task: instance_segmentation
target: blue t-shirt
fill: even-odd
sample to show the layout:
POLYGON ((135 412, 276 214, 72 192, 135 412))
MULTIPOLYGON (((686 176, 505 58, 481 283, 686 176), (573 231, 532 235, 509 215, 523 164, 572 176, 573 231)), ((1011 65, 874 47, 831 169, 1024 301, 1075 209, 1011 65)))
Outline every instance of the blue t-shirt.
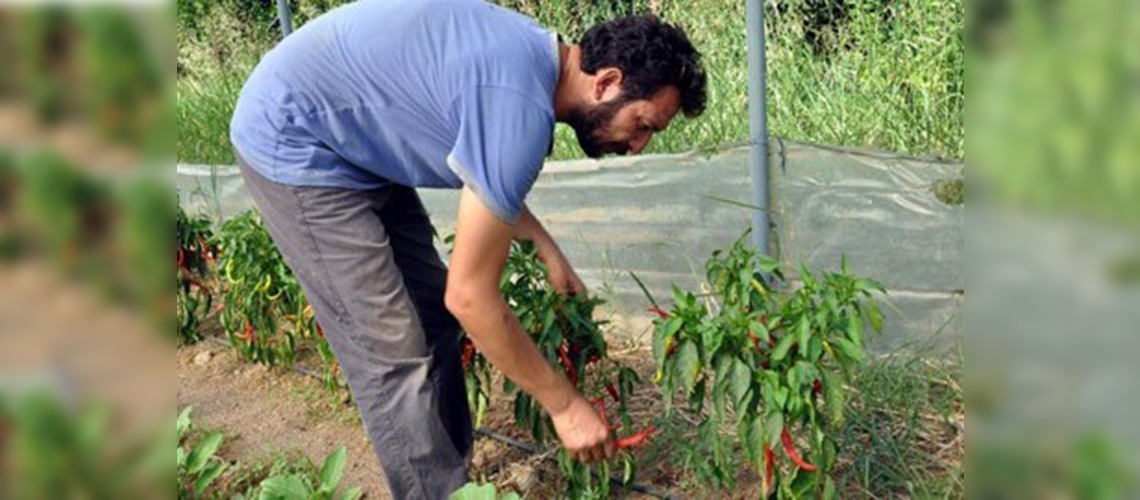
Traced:
POLYGON ((372 189, 390 182, 413 187, 470 187, 499 218, 514 223, 550 149, 554 127, 553 96, 559 72, 557 36, 523 15, 479 0, 363 0, 332 10, 301 27, 264 56, 243 87, 231 122, 230 137, 235 149, 256 171, 276 182, 293 185, 372 189))

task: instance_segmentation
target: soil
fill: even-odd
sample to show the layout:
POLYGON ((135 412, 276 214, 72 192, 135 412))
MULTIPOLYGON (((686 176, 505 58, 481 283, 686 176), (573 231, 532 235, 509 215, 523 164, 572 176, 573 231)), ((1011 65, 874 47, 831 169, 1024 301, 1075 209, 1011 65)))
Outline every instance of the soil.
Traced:
MULTIPOLYGON (((332 394, 316 379, 290 370, 270 369, 241 361, 225 346, 206 341, 177 351, 178 408, 194 405, 193 420, 196 426, 224 430, 227 441, 219 455, 233 461, 255 461, 280 452, 300 451, 317 463, 342 444, 348 449, 348 463, 342 485, 362 487, 368 499, 390 498, 382 470, 374 456, 355 409, 344 397, 332 394)), ((534 453, 504 442, 503 438, 529 443, 527 436, 512 425, 511 402, 496 391, 484 421, 483 429, 491 429, 497 436, 477 433, 470 472, 473 481, 496 484, 500 491, 513 490, 534 499, 558 496, 556 450, 534 453)), ((679 498, 689 498, 673 472, 657 464, 639 462, 664 460, 647 454, 638 460, 639 483, 679 498)), ((660 399, 647 385, 644 392, 633 399, 635 420, 649 420, 651 415, 660 412, 660 399)), ((649 352, 634 347, 614 356, 647 378, 652 369, 649 352)), ((647 494, 623 492, 613 496, 620 498, 652 498, 647 494)))
POLYGON ((177 353, 178 407, 193 406, 193 420, 195 427, 221 429, 227 437, 220 455, 230 460, 250 462, 278 453, 300 451, 317 464, 343 444, 347 450, 347 463, 342 485, 362 487, 367 499, 390 499, 383 472, 374 456, 368 439, 353 407, 345 404, 325 389, 319 381, 298 373, 240 361, 227 347, 206 342, 180 348, 177 353))

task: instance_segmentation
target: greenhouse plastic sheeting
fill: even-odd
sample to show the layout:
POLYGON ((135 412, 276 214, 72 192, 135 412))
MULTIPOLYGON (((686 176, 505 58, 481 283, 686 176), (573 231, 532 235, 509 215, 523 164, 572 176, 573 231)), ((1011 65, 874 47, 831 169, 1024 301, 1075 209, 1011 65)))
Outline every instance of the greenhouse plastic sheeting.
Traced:
MULTIPOLYGON (((962 178, 962 164, 925 161, 880 153, 813 146, 773 140, 770 149, 772 243, 791 277, 800 263, 815 269, 837 269, 844 254, 853 273, 877 280, 886 286, 884 336, 871 342, 881 351, 905 345, 940 348, 953 346, 961 339, 964 280, 964 211, 962 206, 948 206, 932 195, 931 184, 940 179, 962 178)), ((734 202, 749 203, 750 172, 747 146, 709 152, 553 162, 547 163, 526 202, 552 233, 591 290, 609 299, 614 323, 631 336, 645 335, 647 323, 646 300, 629 273, 637 273, 658 300, 669 301, 672 283, 689 290, 700 290, 704 264, 714 250, 729 247, 751 225, 751 209, 734 202)), ((186 210, 221 220, 252 207, 235 167, 178 166, 179 201, 186 210)), ((424 190, 419 191, 441 236, 453 232, 458 193, 454 190, 424 190)))

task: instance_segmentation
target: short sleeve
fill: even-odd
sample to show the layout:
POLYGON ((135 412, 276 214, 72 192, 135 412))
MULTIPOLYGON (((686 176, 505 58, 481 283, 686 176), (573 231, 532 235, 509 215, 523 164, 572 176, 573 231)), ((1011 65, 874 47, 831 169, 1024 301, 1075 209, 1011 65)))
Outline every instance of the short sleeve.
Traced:
POLYGON ((494 214, 506 222, 513 224, 521 212, 524 200, 540 172, 552 138, 554 123, 552 109, 541 105, 519 91, 500 87, 480 86, 472 89, 457 97, 452 108, 453 117, 459 122, 456 143, 447 158, 448 165, 494 214))

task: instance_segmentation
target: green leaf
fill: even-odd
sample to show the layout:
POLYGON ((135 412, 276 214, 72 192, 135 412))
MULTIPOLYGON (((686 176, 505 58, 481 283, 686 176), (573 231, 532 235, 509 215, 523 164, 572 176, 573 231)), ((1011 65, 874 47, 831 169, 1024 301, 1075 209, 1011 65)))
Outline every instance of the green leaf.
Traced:
POLYGON ((770 274, 776 271, 779 267, 779 261, 770 257, 766 255, 758 255, 759 264, 759 268, 762 272, 766 274, 770 274))
POLYGON ((193 446, 187 459, 187 471, 191 474, 198 474, 213 456, 220 447, 224 436, 220 431, 214 431, 209 433, 199 442, 193 446))
POLYGON ((867 318, 875 332, 882 333, 883 320, 883 316, 877 302, 873 300, 868 300, 866 310, 867 318))
POLYGON ((855 286, 856 290, 864 292, 877 291, 885 293, 885 289, 882 284, 870 279, 862 278, 856 281, 855 286))
POLYGON ((319 491, 325 494, 330 494, 335 491, 343 475, 347 456, 345 447, 341 446, 326 458, 320 471, 319 478, 320 482, 319 491))
POLYGON ((619 394, 623 400, 629 395, 633 393, 635 385, 641 383, 641 378, 637 373, 637 372, 627 367, 623 367, 619 370, 618 377, 618 386, 619 394))
POLYGON ((187 456, 185 450, 180 446, 176 448, 176 467, 180 470, 184 470, 187 456))
POLYGON ((731 383, 731 389, 735 411, 742 414, 746 411, 748 393, 752 386, 752 373, 745 364, 744 362, 734 357, 732 366, 731 383))
POLYGON ((844 358, 851 361, 861 361, 863 358, 863 350, 846 339, 840 338, 835 340, 834 344, 838 351, 838 354, 844 358))
POLYGON ((829 475, 825 480, 822 498, 825 500, 833 500, 838 498, 836 489, 836 485, 833 479, 829 475))
POLYGON ((770 337, 770 332, 768 328, 761 322, 757 320, 750 321, 750 328, 752 333, 755 333, 761 343, 766 343, 770 337))
POLYGON ((516 425, 524 425, 527 421, 527 414, 525 402, 525 398, 521 394, 516 396, 514 403, 514 414, 516 425))
POLYGON ((717 418, 722 418, 726 413, 727 397, 728 389, 730 385, 731 375, 734 365, 734 361, 736 358, 730 355, 723 354, 718 356, 715 361, 715 375, 716 379, 714 384, 712 397, 717 418))
POLYGON ((702 359, 702 364, 710 364, 711 358, 719 350, 724 338, 724 331, 717 327, 717 323, 707 323, 701 326, 701 340, 704 348, 703 353, 705 359, 702 359))
POLYGON ((194 490, 196 495, 200 497, 203 496, 202 494, 217 477, 219 477, 226 468, 226 464, 221 462, 215 462, 212 466, 203 471, 201 475, 197 479, 194 484, 194 490))
POLYGON ((798 342, 801 347, 806 349, 808 346, 808 341, 810 340, 811 330, 811 323, 806 317, 801 319, 798 325, 798 342))
POLYGON ((781 386, 777 385, 773 392, 773 397, 776 404, 776 409, 783 409, 787 405, 789 398, 790 392, 788 388, 781 386))
POLYGON ((781 434, 784 428, 784 415, 778 410, 769 410, 766 423, 767 441, 774 449, 779 445, 775 443, 779 443, 781 434))
POLYGON ((813 336, 809 342, 808 354, 808 359, 816 363, 822 356, 822 340, 821 336, 813 336))
POLYGON ((451 494, 450 500, 497 500, 497 493, 494 484, 485 484, 481 485, 474 483, 469 483, 451 494))
POLYGON ((811 498, 811 491, 818 487, 820 476, 820 471, 809 472, 802 470, 797 470, 796 476, 791 485, 794 494, 794 498, 811 498))
POLYGON ((689 398, 689 407, 698 414, 702 412, 706 394, 706 383, 707 379, 701 379, 696 384, 689 398))
POLYGON ((809 362, 800 360, 795 364, 798 369, 798 385, 792 386, 798 389, 802 389, 805 385, 809 387, 814 383, 814 381, 820 378, 820 370, 813 364, 809 362))
POLYGON ((309 499, 313 497, 314 493, 306 478, 302 475, 294 474, 290 475, 274 476, 264 480, 261 484, 260 500, 290 500, 309 499))
POLYGON ((180 441, 191 427, 191 414, 194 406, 187 406, 180 414, 177 418, 176 423, 177 435, 180 441))
POLYGON ((795 341, 794 337, 789 334, 785 334, 778 342, 772 353, 771 358, 773 362, 779 362, 785 358, 791 346, 795 341))
POLYGON ((747 434, 745 434, 746 441, 745 446, 745 450, 749 461, 762 467, 762 454, 764 439, 765 422, 762 416, 757 415, 748 422, 747 434))
POLYGON ((700 360, 697 346, 694 342, 687 340, 677 349, 677 362, 675 366, 675 372, 680 382, 685 397, 688 397, 692 391, 700 371, 700 360))
POLYGON ((544 332, 543 338, 545 341, 557 344, 562 342, 561 329, 552 328, 556 320, 556 316, 553 310, 547 309, 544 314, 541 332, 544 332), (549 337, 545 337, 545 332, 555 333, 549 337))
POLYGON ((343 495, 339 496, 340 500, 357 500, 361 497, 362 493, 362 488, 358 486, 348 489, 343 495))
POLYGON ((863 323, 862 319, 854 309, 850 309, 846 316, 847 323, 846 334, 846 338, 857 345, 862 345, 863 329, 863 323))
POLYGON ((846 396, 841 383, 841 379, 837 377, 831 372, 827 370, 821 370, 821 376, 825 405, 829 420, 832 425, 838 428, 844 422, 845 400, 846 396))
POLYGON ((633 477, 634 471, 632 459, 628 455, 623 457, 623 463, 624 467, 623 476, 623 484, 629 484, 633 477))
POLYGON ((678 317, 672 317, 663 324, 657 327, 654 332, 653 346, 653 355, 659 366, 662 365, 667 351, 668 339, 676 334, 683 325, 683 319, 678 317))

